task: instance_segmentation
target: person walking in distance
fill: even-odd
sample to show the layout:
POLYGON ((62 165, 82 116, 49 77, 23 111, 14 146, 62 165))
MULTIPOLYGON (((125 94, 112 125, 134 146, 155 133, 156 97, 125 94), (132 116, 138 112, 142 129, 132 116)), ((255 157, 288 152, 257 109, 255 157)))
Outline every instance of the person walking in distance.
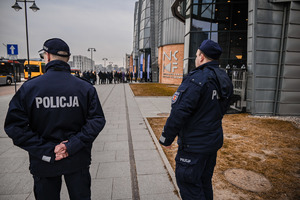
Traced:
POLYGON ((29 153, 30 164, 29 168, 34 180, 34 195, 37 200, 59 200, 62 181, 62 176, 64 176, 70 199, 73 200, 91 200, 91 179, 89 168, 91 161, 91 151, 93 142, 105 125, 105 117, 95 88, 87 81, 70 74, 70 67, 67 63, 71 54, 68 45, 62 40, 58 38, 53 38, 45 41, 40 56, 45 59, 46 67, 46 72, 44 75, 31 79, 24 83, 11 100, 5 121, 4 128, 7 134, 13 141, 15 145, 25 150, 29 153))
POLYGON ((170 146, 177 135, 178 137, 178 151, 175 159, 176 163, 176 171, 175 169, 176 180, 183 200, 213 200, 213 194, 212 183, 211 181, 216 163, 217 151, 222 147, 223 143, 222 118, 229 106, 233 90, 232 83, 225 71, 219 68, 218 60, 222 52, 222 50, 218 43, 211 40, 204 40, 197 50, 195 64, 196 68, 189 73, 183 80, 177 91, 172 98, 172 108, 159 141, 164 146, 170 146))

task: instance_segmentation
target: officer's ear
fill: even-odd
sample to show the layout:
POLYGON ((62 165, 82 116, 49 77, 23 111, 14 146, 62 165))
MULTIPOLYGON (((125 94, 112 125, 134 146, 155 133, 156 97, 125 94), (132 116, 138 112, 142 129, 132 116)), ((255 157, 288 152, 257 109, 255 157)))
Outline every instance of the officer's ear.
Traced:
POLYGON ((206 57, 205 56, 201 51, 200 53, 200 61, 203 62, 206 57))
POLYGON ((53 56, 51 56, 53 55, 47 52, 47 56, 46 59, 47 57, 47 62, 50 62, 51 61, 53 56))

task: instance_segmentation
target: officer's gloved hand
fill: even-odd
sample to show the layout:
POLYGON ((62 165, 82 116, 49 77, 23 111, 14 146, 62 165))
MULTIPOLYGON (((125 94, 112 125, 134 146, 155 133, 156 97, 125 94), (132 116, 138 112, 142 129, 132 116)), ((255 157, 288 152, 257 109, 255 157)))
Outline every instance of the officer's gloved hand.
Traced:
POLYGON ((161 144, 169 148, 172 148, 170 147, 173 142, 173 140, 166 137, 166 135, 164 131, 164 129, 159 140, 160 144, 161 144))

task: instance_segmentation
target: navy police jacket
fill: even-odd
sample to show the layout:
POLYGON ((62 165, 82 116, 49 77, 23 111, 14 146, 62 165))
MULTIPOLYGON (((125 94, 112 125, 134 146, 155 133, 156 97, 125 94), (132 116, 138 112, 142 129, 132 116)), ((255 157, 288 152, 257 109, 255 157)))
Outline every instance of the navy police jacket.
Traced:
POLYGON ((91 160, 91 153, 92 143, 103 128, 105 124, 105 118, 95 88, 88 82, 70 74, 70 67, 67 63, 57 60, 49 62, 46 66, 46 74, 32 79, 25 82, 11 100, 6 118, 4 127, 7 134, 12 139, 14 144, 29 152, 30 161, 30 170, 33 175, 44 177, 56 176, 74 172, 82 168, 90 166, 91 160), (54 150, 55 146, 65 140, 69 140, 66 145, 69 156, 59 161, 55 161, 55 157, 54 150))
POLYGON ((164 129, 159 141, 163 145, 168 146, 172 144, 176 136, 178 136, 178 143, 180 148, 187 152, 206 153, 217 151, 223 144, 222 118, 229 106, 229 101, 233 91, 232 83, 225 71, 219 68, 217 61, 213 61, 206 63, 191 71, 183 80, 177 91, 172 98, 172 107, 170 115, 164 127, 164 129))

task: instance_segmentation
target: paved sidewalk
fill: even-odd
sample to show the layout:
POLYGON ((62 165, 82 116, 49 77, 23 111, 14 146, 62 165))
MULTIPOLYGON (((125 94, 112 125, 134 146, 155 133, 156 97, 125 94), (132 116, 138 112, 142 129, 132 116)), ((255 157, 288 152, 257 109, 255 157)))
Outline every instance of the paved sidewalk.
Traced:
MULTIPOLYGON (((119 200, 123 199, 160 200, 173 200, 180 199, 174 194, 175 188, 172 182, 170 181, 169 176, 147 127, 143 117, 154 116, 160 113, 168 113, 168 105, 170 105, 170 97, 166 98, 143 98, 133 97, 131 90, 128 84, 117 84, 115 85, 100 85, 95 86, 98 92, 107 122, 105 127, 95 141, 93 146, 91 170, 92 182, 92 199, 97 200, 119 200), (153 102, 152 107, 147 107, 148 101, 153 102)), ((3 130, 4 116, 1 116, 0 135, 0 200, 34 200, 33 190, 33 181, 28 169, 29 164, 28 160, 28 156, 26 152, 13 145, 11 140, 6 135, 3 130)), ((1 113, 6 113, 9 101, 13 95, 7 95, 5 96, 0 96, 0 109, 1 113)), ((61 199, 69 199, 65 184, 63 184, 61 195, 61 199)))

